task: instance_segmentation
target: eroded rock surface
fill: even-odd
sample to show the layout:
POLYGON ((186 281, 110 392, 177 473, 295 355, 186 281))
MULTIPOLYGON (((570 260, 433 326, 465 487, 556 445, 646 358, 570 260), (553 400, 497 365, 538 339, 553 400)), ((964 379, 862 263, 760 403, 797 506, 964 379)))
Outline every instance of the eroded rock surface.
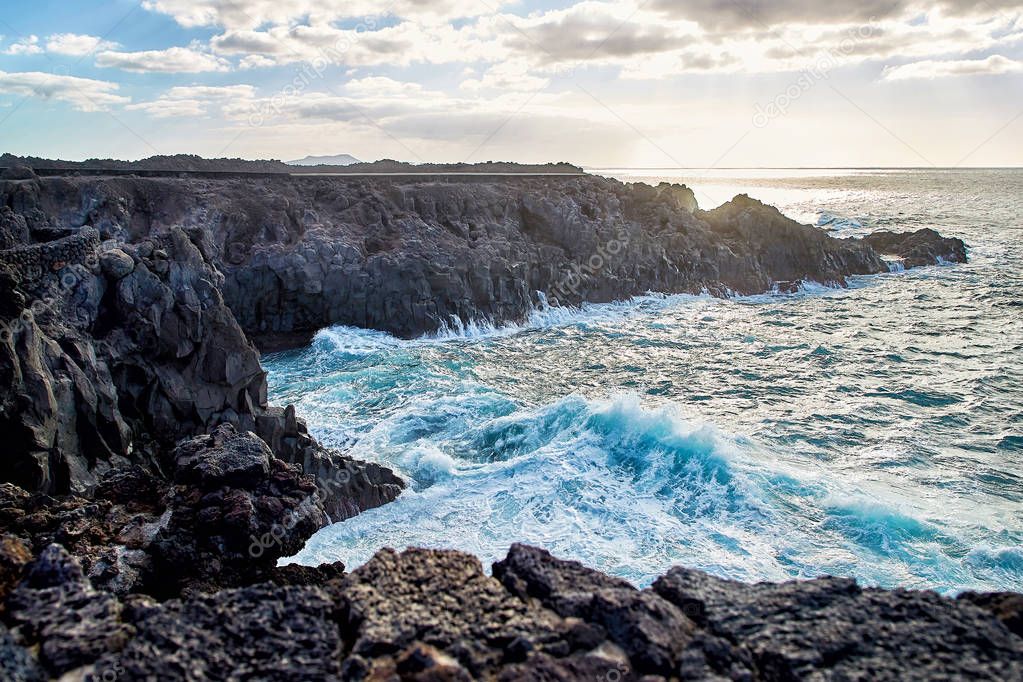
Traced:
POLYGON ((349 459, 318 446, 294 411, 268 406, 266 379, 256 352, 222 298, 223 277, 209 257, 211 247, 203 230, 173 227, 131 242, 101 241, 100 232, 110 235, 109 225, 97 219, 97 227, 68 226, 59 209, 38 196, 44 191, 37 181, 17 183, 16 194, 34 202, 32 209, 11 198, 19 213, 5 205, 3 214, 9 240, 24 240, 28 234, 30 242, 0 251, 0 429, 5 435, 5 453, 0 462, 0 479, 33 491, 91 496, 104 473, 137 465, 161 477, 161 458, 182 439, 204 434, 224 423, 260 435, 281 459, 298 464, 324 482, 323 495, 332 519, 342 519, 395 498, 403 484, 389 470, 349 459))
MULTIPOLYGON (((561 304, 614 301, 650 291, 673 293, 751 294, 805 280, 841 285, 849 275, 888 271, 871 243, 833 238, 822 231, 787 219, 775 209, 743 196, 713 211, 700 211, 692 191, 681 185, 630 185, 594 176, 490 179, 330 178, 52 178, 0 185, 0 193, 33 230, 55 231, 91 224, 104 238, 136 242, 178 227, 202 232, 205 252, 223 275, 222 294, 245 331, 267 349, 295 344, 320 329, 335 324, 381 329, 404 337, 473 321, 518 321, 540 302, 536 291, 561 304)), ((931 247, 940 236, 921 232, 913 240, 922 245, 906 265, 933 263, 938 255, 966 256, 962 248, 931 247)))
POLYGON ((413 549, 400 553, 385 549, 352 574, 327 577, 318 585, 278 583, 230 589, 160 602, 141 596, 118 598, 92 588, 74 558, 52 544, 27 569, 26 576, 7 600, 0 632, 1 665, 22 675, 11 679, 46 679, 69 673, 90 679, 233 680, 567 680, 837 680, 1018 679, 1023 672, 1023 640, 989 612, 970 603, 921 592, 862 589, 852 581, 832 578, 782 584, 745 585, 677 567, 645 591, 534 548, 516 545, 488 577, 476 558, 457 552, 413 549))

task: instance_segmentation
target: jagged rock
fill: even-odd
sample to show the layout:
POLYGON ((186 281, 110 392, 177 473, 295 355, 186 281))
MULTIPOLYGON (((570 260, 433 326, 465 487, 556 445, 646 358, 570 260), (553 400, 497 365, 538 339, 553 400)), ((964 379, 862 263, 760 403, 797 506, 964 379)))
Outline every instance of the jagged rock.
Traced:
POLYGON ((37 553, 52 543, 60 543, 82 565, 93 586, 121 595, 143 588, 151 561, 145 550, 156 534, 163 508, 162 499, 166 486, 161 490, 155 480, 142 472, 127 470, 109 474, 99 483, 104 494, 93 500, 77 497, 53 498, 47 495, 31 494, 7 484, 0 486, 0 521, 9 531, 37 553), (127 480, 134 481, 138 486, 133 489, 127 486, 127 480))
POLYGON ((120 622, 122 604, 110 594, 94 590, 85 578, 80 565, 60 545, 50 545, 28 568, 26 578, 8 597, 7 609, 8 623, 18 639, 32 646, 39 645, 39 661, 54 677, 92 663, 103 654, 120 649, 134 634, 132 628, 120 622))
POLYGON ((266 443, 251 434, 237 433, 233 427, 225 426, 217 429, 208 437, 201 437, 181 443, 174 451, 174 481, 179 484, 196 486, 199 490, 208 491, 223 487, 251 488, 266 480, 269 476, 273 455, 266 443))
POLYGON ((523 598, 534 598, 563 617, 575 617, 598 626, 628 654, 637 672, 671 675, 680 653, 686 647, 695 626, 680 609, 650 591, 640 591, 625 581, 613 578, 575 562, 558 560, 544 550, 516 544, 511 547, 506 559, 494 565, 494 575, 512 592, 523 598))
POLYGON ((345 572, 345 565, 341 562, 335 562, 328 564, 323 564, 315 567, 296 564, 289 564, 273 568, 268 577, 270 582, 279 585, 306 586, 323 586, 330 582, 342 578, 345 572))
POLYGON ((250 584, 269 577, 279 558, 296 553, 313 533, 325 524, 327 519, 313 477, 274 457, 265 443, 252 433, 238 433, 231 425, 222 425, 211 434, 183 442, 173 453, 175 485, 169 500, 169 521, 159 532, 151 547, 154 563, 151 589, 160 594, 173 595, 183 590, 250 584))
POLYGON ((966 603, 945 599, 931 592, 891 591, 860 588, 853 579, 823 578, 816 581, 753 585, 718 579, 698 571, 676 568, 655 582, 652 590, 680 608, 695 615, 695 620, 710 634, 733 646, 748 651, 755 675, 766 679, 900 679, 905 680, 950 679, 1015 679, 1023 675, 1023 642, 985 611, 966 603))
POLYGON ((863 242, 869 245, 879 253, 901 257, 904 267, 909 268, 936 264, 941 262, 956 263, 965 263, 967 259, 966 245, 959 239, 944 237, 932 229, 926 228, 910 233, 877 232, 863 238, 863 242))
POLYGON ((336 605, 327 593, 316 587, 259 586, 242 589, 222 591, 214 595, 198 595, 186 601, 173 600, 160 605, 144 605, 125 614, 125 619, 138 634, 121 650, 96 661, 95 670, 120 670, 119 679, 200 680, 339 680, 342 652, 336 605))
POLYGON ((454 659, 474 678, 485 677, 504 663, 520 661, 531 652, 547 652, 562 657, 577 649, 573 625, 549 611, 533 608, 508 593, 496 579, 484 575, 478 559, 458 552, 413 549, 400 554, 390 550, 381 551, 365 565, 345 578, 338 589, 344 616, 344 631, 352 633, 352 655, 368 662, 368 670, 379 674, 396 669, 411 647, 431 647, 454 659))
MULTIPOLYGON (((631 185, 593 176, 537 178, 417 180, 406 178, 272 178, 254 189, 251 179, 94 178, 42 178, 31 195, 18 183, 0 184, 0 192, 25 217, 61 207, 47 219, 56 226, 91 224, 101 231, 140 244, 180 228, 189 233, 206 258, 225 276, 219 288, 244 330, 266 349, 299 343, 333 323, 369 327, 408 337, 455 323, 486 319, 496 323, 520 320, 538 303, 537 290, 557 303, 606 302, 652 291, 671 293, 760 293, 779 283, 807 279, 841 285, 849 275, 885 272, 888 268, 868 242, 832 238, 821 230, 789 220, 770 207, 742 196, 712 211, 699 211, 692 190, 680 185, 631 185)), ((173 263, 174 250, 155 244, 140 255, 149 260, 163 247, 173 263)))
POLYGON ((394 499, 404 486, 389 470, 348 460, 323 450, 307 433, 303 422, 267 405, 265 374, 260 367, 258 355, 223 302, 219 287, 223 278, 203 253, 210 249, 202 234, 177 228, 115 249, 100 249, 95 229, 87 228, 51 243, 21 245, 0 253, 0 325, 0 427, 9 437, 7 454, 0 462, 0 478, 30 490, 90 496, 104 472, 131 464, 156 471, 161 457, 181 439, 203 434, 223 423, 258 432, 276 447, 284 459, 308 466, 309 471, 336 486, 327 500, 333 517, 343 518, 394 499), (342 470, 347 477, 344 487, 335 482, 342 470))

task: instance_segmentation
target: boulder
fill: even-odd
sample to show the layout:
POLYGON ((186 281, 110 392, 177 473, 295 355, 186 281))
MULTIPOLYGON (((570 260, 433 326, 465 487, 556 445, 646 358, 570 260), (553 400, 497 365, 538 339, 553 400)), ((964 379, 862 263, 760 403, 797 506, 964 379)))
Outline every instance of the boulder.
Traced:
POLYGON ((280 558, 297 553, 312 534, 328 521, 318 494, 315 479, 298 468, 274 457, 265 443, 253 433, 238 433, 231 425, 222 425, 211 434, 183 442, 171 453, 174 464, 174 485, 169 495, 167 523, 158 532, 149 550, 153 557, 153 573, 149 590, 159 595, 172 596, 182 591, 251 584, 269 578, 280 558))
POLYGON ((926 228, 914 232, 906 233, 896 233, 885 231, 877 232, 864 237, 862 241, 880 254, 900 257, 905 268, 909 268, 946 263, 967 263, 967 247, 961 239, 944 237, 932 229, 926 228))

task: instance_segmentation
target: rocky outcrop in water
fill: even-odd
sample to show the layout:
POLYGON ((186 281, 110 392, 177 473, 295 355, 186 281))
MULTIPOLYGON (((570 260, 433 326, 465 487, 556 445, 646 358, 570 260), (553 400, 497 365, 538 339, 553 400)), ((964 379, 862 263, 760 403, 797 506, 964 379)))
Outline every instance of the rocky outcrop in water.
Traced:
POLYGON ((967 258, 966 248, 962 240, 943 237, 934 230, 926 228, 912 233, 877 232, 864 237, 863 241, 882 254, 898 256, 905 269, 938 263, 965 263, 967 258))
MULTIPOLYGON (((652 291, 673 293, 754 294, 808 280, 840 286, 848 275, 886 272, 888 267, 871 243, 833 238, 821 230, 790 221, 773 208, 743 196, 712 211, 700 211, 692 191, 680 185, 628 185, 599 177, 440 178, 53 178, 0 185, 0 198, 34 230, 72 231, 88 224, 104 238, 136 243, 179 229, 196 237, 223 278, 222 295, 246 333, 267 349, 299 344, 317 330, 338 323, 411 336, 472 321, 519 321, 540 303, 537 291, 554 303, 608 302, 652 291)), ((940 236, 918 232, 917 242, 928 245, 940 236)))
POLYGON ((159 602, 140 596, 118 598, 93 588, 72 556, 50 544, 25 571, 25 578, 6 598, 0 646, 9 679, 49 679, 70 672, 79 679, 243 680, 620 680, 763 680, 842 679, 901 680, 960 679, 1008 680, 1023 676, 1023 640, 986 610, 965 599, 950 600, 928 592, 865 590, 852 581, 829 578, 806 582, 748 585, 722 580, 697 571, 674 569, 645 591, 534 548, 516 545, 488 577, 477 559, 455 551, 383 550, 362 568, 316 585, 257 585, 159 602))

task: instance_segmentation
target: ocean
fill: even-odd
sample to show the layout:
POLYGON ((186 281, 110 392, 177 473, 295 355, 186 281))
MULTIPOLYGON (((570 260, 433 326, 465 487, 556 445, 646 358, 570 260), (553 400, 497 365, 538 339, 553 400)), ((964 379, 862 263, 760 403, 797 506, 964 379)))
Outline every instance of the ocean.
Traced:
POLYGON ((340 560, 355 569, 382 547, 428 546, 460 549, 478 555, 486 566, 503 557, 512 542, 526 542, 645 586, 676 564, 743 581, 782 580, 827 574, 853 577, 868 585, 934 589, 951 595, 966 589, 1023 591, 1023 170, 725 170, 717 171, 605 169, 590 171, 632 182, 685 182, 708 209, 742 192, 776 206, 789 216, 846 238, 881 229, 904 231, 928 227, 967 241, 971 262, 854 279, 846 290, 807 284, 800 292, 724 299, 651 294, 623 303, 537 310, 524 325, 457 329, 410 341, 350 327, 322 330, 309 348, 265 356, 273 404, 294 404, 321 442, 393 467, 411 483, 398 501, 321 530, 292 561, 308 564, 340 560))

